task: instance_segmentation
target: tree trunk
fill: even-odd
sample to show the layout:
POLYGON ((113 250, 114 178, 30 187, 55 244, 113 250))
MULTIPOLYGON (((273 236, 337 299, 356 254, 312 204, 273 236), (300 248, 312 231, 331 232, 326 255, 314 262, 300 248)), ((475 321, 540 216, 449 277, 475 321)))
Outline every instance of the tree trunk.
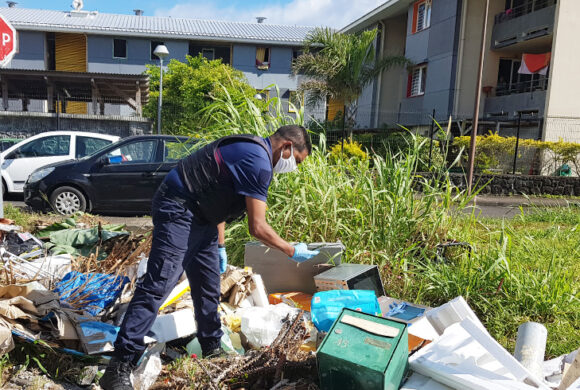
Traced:
POLYGON ((355 100, 354 102, 348 103, 345 106, 345 123, 347 130, 349 139, 352 141, 353 130, 356 123, 355 121, 357 113, 358 107, 358 102, 355 100))

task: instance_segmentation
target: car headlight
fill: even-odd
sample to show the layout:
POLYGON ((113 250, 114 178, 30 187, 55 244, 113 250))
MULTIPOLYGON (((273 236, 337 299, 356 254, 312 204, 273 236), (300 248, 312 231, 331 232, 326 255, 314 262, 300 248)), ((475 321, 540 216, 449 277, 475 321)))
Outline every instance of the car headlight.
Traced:
POLYGON ((27 181, 27 183, 33 183, 38 181, 44 178, 54 171, 55 167, 49 167, 47 168, 42 168, 35 171, 30 175, 27 181))

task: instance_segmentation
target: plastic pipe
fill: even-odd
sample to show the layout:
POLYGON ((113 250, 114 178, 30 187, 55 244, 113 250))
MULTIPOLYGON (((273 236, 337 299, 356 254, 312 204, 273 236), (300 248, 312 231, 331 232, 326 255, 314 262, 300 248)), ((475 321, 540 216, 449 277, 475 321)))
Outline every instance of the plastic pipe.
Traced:
POLYGON ((519 325, 514 355, 515 358, 538 379, 543 379, 543 371, 542 369, 546 347, 547 337, 547 330, 545 326, 539 323, 533 322, 527 322, 519 325))

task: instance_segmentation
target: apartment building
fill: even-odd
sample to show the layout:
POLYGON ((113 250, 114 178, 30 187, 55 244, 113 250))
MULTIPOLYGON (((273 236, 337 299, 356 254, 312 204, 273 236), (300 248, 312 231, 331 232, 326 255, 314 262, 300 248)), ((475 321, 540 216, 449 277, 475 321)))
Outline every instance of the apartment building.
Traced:
MULTIPOLYGON (((362 115, 357 119, 359 126, 374 127, 397 122, 409 125, 420 124, 418 119, 434 112, 437 120, 446 121, 448 117, 469 122, 473 117, 480 49, 486 0, 390 0, 341 30, 351 34, 369 28, 379 28, 376 50, 380 54, 404 55, 415 63, 408 70, 394 69, 385 72, 365 90, 359 102, 362 115)), ((580 77, 573 67, 579 55, 574 29, 580 22, 580 2, 576 0, 490 0, 482 84, 482 97, 479 115, 481 123, 479 133, 497 129, 503 135, 512 135, 520 113, 525 123, 521 136, 556 140, 560 137, 570 140, 580 138, 580 99, 576 98, 574 92, 580 85, 580 77)))
MULTIPOLYGON (((287 102, 297 88, 299 80, 291 74, 291 61, 298 53, 310 27, 270 25, 260 19, 254 23, 232 22, 144 16, 141 9, 127 15, 103 13, 78 9, 59 11, 20 8, 9 2, 11 6, 0 8, 0 12, 18 31, 18 52, 7 69, 0 70, 5 111, 58 112, 70 114, 140 116, 148 97, 148 79, 142 75, 148 64, 159 65, 159 59, 152 53, 157 45, 164 44, 170 53, 164 64, 173 59, 183 61, 187 55, 195 56, 200 54, 209 59, 219 59, 242 71, 251 85, 258 90, 268 89, 271 84, 277 85, 287 111, 287 102)), ((273 89, 264 92, 272 97, 277 92, 273 89)))

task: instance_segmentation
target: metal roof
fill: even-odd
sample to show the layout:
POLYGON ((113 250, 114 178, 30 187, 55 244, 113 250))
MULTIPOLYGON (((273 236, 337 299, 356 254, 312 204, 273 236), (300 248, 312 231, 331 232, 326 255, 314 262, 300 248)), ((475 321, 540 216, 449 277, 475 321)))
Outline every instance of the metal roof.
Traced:
POLYGON ((203 20, 167 17, 158 17, 101 13, 94 11, 61 11, 2 7, 0 13, 18 30, 89 33, 110 35, 136 36, 175 39, 190 39, 212 41, 245 42, 258 42, 280 44, 299 45, 314 27, 281 25, 210 20, 203 20))

